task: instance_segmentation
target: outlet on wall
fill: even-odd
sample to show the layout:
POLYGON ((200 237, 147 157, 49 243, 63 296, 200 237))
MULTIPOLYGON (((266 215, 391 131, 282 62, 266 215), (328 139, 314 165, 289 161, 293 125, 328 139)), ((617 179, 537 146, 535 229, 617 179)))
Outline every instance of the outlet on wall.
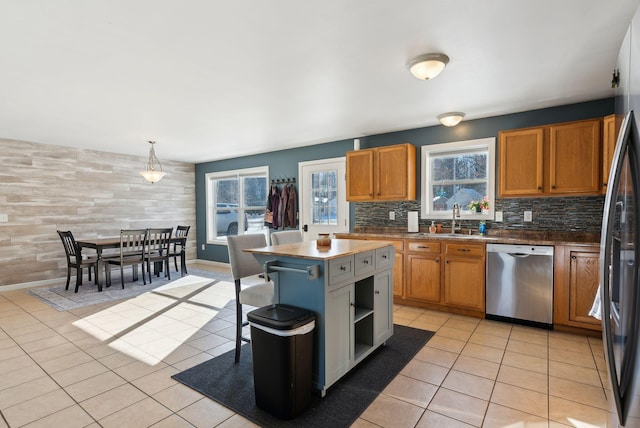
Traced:
POLYGON ((503 212, 501 211, 496 211, 495 214, 495 221, 498 222, 503 222, 503 212))
POLYGON ((389 214, 389 219, 391 220, 395 220, 395 213, 394 211, 390 211, 389 214))
POLYGON ((201 248, 204 252, 205 248, 205 244, 202 244, 201 247, 201 248))
POLYGON ((531 222, 532 220, 532 211, 524 211, 524 221, 527 222, 531 222))

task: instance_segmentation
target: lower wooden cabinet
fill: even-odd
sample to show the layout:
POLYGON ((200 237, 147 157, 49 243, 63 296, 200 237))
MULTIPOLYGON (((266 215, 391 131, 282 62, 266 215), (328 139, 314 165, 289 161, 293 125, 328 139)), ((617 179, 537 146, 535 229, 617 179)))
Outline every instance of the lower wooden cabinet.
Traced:
POLYGON ((484 258, 470 258, 450 256, 446 256, 444 267, 444 287, 445 291, 444 296, 444 303, 448 305, 456 306, 479 310, 484 312, 485 308, 485 267, 484 258))
POLYGON ((436 241, 406 241, 406 280, 405 295, 406 299, 421 302, 438 305, 440 309, 452 309, 469 310, 468 315, 483 316, 485 307, 485 243, 474 243, 450 240, 436 241))
POLYGON ((591 246, 556 246, 554 261, 554 325, 560 325, 595 330, 601 330, 601 321, 588 315, 592 306, 598 289, 600 264, 599 259, 599 245, 591 246))
POLYGON ((428 240, 405 241, 406 246, 405 263, 405 298, 409 299, 413 299, 435 303, 440 303, 442 299, 441 282, 441 243, 436 241, 428 240))

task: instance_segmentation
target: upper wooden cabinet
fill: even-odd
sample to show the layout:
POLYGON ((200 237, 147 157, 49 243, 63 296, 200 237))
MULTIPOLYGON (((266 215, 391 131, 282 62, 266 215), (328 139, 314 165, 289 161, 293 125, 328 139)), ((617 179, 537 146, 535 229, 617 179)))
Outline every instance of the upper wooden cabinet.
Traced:
POLYGON ((543 128, 533 128, 529 129, 499 132, 499 192, 502 197, 510 196, 539 195, 543 189, 543 150, 544 132, 543 128))
POLYGON ((347 201, 416 200, 416 147, 408 143, 404 144, 346 152, 347 192, 347 201))
POLYGON ((601 193, 601 152, 602 148, 601 137, 601 119, 592 119, 581 121, 557 124, 541 127, 499 132, 499 192, 501 197, 522 196, 587 195, 601 193))
POLYGON ((603 139, 602 162, 602 176, 601 193, 606 194, 611 166, 619 129, 621 124, 622 116, 617 116, 613 114, 605 117, 603 120, 603 139))

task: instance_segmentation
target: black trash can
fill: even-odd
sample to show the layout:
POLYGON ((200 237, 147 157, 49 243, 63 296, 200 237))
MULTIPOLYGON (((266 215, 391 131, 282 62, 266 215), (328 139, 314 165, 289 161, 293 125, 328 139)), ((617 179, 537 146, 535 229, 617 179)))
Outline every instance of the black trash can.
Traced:
POLYGON ((313 332, 315 325, 315 315, 312 311, 288 305, 276 304, 257 309, 248 313, 247 317, 251 327, 251 342, 256 406, 281 419, 291 419, 303 412, 310 403, 312 384, 313 332))

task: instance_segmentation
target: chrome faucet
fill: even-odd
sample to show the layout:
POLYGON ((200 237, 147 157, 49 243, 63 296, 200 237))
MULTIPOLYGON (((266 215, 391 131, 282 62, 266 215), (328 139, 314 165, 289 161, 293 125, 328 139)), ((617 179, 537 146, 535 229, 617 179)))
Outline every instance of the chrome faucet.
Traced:
POLYGON ((458 203, 454 203, 453 207, 452 208, 452 226, 451 233, 455 235, 456 227, 456 217, 460 217, 460 208, 458 203))

